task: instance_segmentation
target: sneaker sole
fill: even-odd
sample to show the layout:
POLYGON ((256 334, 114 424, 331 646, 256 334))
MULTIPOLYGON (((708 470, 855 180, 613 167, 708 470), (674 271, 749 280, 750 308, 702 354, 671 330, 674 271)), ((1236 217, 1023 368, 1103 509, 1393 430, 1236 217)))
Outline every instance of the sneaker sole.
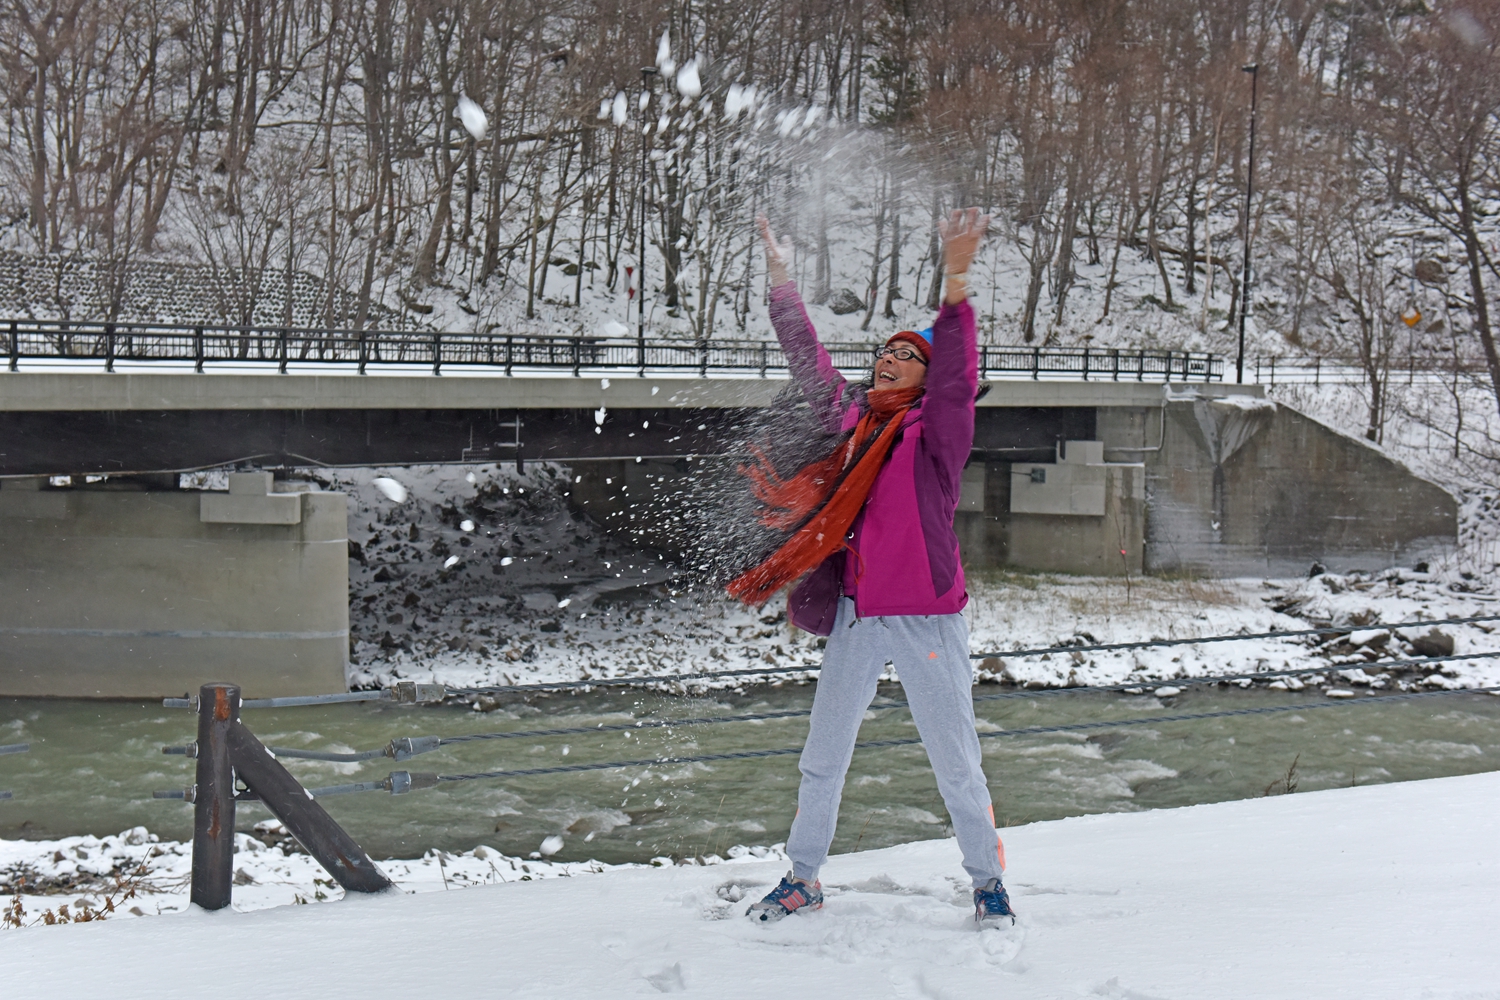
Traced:
POLYGON ((820 910, 824 904, 820 903, 808 904, 791 911, 766 908, 758 910, 752 909, 747 912, 747 916, 756 921, 765 923, 776 922, 789 916, 808 910, 820 910))

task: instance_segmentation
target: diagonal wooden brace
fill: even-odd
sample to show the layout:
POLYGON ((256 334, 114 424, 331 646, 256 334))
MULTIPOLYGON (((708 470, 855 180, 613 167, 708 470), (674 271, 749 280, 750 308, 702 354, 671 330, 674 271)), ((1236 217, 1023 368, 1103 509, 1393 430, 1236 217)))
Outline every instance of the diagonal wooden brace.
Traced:
POLYGON ((236 774, 261 800, 296 839, 347 891, 373 893, 392 888, 392 883, 365 853, 237 717, 226 732, 229 755, 236 774))

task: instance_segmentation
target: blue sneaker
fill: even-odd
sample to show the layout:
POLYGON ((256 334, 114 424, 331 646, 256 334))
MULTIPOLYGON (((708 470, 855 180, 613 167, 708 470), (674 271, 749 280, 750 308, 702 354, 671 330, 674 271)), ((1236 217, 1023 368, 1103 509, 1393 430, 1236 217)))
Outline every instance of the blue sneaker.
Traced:
POLYGON ((789 871, 776 888, 760 901, 751 905, 746 915, 761 922, 774 922, 802 909, 820 909, 824 900, 820 882, 809 883, 794 877, 789 871))
POLYGON ((1015 916, 1007 892, 997 876, 974 890, 975 911, 975 922, 981 927, 1007 927, 1014 924, 1015 916))

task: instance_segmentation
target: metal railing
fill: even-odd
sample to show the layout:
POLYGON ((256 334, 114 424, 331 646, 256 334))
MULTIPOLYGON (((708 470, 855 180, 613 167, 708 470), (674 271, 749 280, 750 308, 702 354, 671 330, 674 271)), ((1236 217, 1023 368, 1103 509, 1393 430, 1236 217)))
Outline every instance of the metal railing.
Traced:
MULTIPOLYGON (((111 373, 117 363, 191 365, 199 373, 215 367, 272 366, 284 374, 290 366, 342 365, 365 373, 370 366, 421 366, 438 375, 449 366, 514 371, 615 372, 686 371, 766 375, 786 372, 786 360, 776 341, 638 339, 524 334, 324 330, 302 328, 45 321, 14 319, 0 321, 9 370, 19 371, 23 361, 98 361, 111 373)), ((1004 346, 982 345, 979 354, 982 379, 1061 379, 1202 382, 1223 380, 1225 360, 1211 353, 1167 350, 1004 346)), ((834 364, 845 371, 868 368, 876 343, 828 344, 834 364)))
MULTIPOLYGON (((1283 385, 1366 385, 1371 379, 1363 360, 1353 356, 1332 355, 1328 356, 1267 356, 1255 358, 1254 382, 1268 386, 1283 385)), ((1482 359, 1448 358, 1413 356, 1393 357, 1376 366, 1382 380, 1389 383, 1426 384, 1453 382, 1455 375, 1480 375, 1488 379, 1486 366, 1482 359)))

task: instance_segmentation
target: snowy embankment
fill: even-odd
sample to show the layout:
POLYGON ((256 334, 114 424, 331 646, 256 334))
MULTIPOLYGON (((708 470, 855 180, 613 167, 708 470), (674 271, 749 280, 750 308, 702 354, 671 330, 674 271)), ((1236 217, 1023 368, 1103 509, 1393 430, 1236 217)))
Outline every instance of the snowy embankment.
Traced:
MULTIPOLYGON (((505 466, 319 471, 321 485, 349 493, 354 684, 373 688, 403 678, 465 687, 768 668, 796 671, 818 666, 821 640, 787 627, 777 602, 757 613, 694 581, 692 574, 652 553, 629 549, 568 508, 569 475, 561 468, 542 466, 521 477, 505 466), (408 493, 399 504, 371 484, 383 474, 400 479, 408 493)), ((1294 580, 1190 580, 1094 578, 1022 573, 972 573, 969 616, 973 652, 999 651, 1000 661, 975 661, 979 678, 1036 687, 1161 682, 1242 672, 1294 687, 1305 682, 1338 690, 1489 686, 1500 683, 1500 662, 1488 660, 1441 664, 1427 671, 1382 668, 1382 663, 1418 656, 1495 650, 1494 623, 1391 631, 1382 625, 1500 613, 1488 584, 1454 563, 1294 580), (1330 625, 1353 630, 1330 641, 1275 639, 1102 653, 1071 652, 1029 657, 1006 657, 1005 650, 1301 629, 1330 625), (1276 681, 1276 672, 1327 667, 1322 677, 1276 681)))
POLYGON ((1021 920, 1013 929, 976 931, 954 841, 942 839, 832 858, 824 871, 825 909, 764 927, 741 917, 746 901, 769 889, 786 863, 750 858, 726 866, 628 867, 563 878, 476 886, 461 892, 400 894, 249 912, 192 912, 160 918, 0 931, 7 997, 197 997, 368 998, 421 996, 604 997, 679 992, 707 996, 948 997, 1285 998, 1476 998, 1497 996, 1492 931, 1500 922, 1500 773, 1298 794, 1143 813, 1095 815, 1006 829, 1009 885, 1021 920))

